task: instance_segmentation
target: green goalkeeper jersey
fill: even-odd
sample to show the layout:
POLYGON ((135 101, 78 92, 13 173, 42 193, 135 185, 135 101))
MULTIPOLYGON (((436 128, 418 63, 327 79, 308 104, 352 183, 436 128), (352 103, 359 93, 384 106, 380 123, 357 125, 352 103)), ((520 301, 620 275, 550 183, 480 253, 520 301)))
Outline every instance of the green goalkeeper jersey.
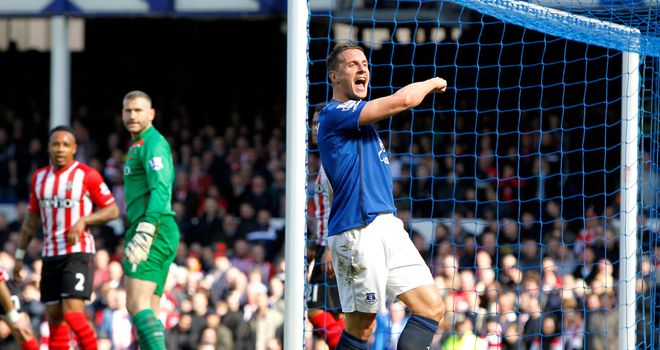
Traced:
POLYGON ((170 146, 167 140, 152 126, 142 132, 129 149, 124 168, 124 186, 126 206, 126 213, 129 227, 141 222, 148 222, 158 227, 162 216, 175 216, 171 206, 172 186, 174 179, 174 169, 170 146))

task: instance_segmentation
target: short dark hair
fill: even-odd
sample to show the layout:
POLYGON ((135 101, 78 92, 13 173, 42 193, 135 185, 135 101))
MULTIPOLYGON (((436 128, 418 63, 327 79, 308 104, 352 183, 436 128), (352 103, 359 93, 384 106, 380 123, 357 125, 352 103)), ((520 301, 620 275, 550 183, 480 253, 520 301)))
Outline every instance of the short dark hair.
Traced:
POLYGON ((124 97, 122 103, 124 104, 128 101, 130 101, 137 98, 142 98, 146 99, 149 103, 151 106, 152 102, 152 101, 149 95, 142 91, 138 90, 134 90, 127 93, 124 97))
POLYGON ((55 132, 63 131, 66 132, 70 133, 73 136, 74 140, 75 141, 76 141, 76 137, 73 128, 67 125, 60 125, 53 128, 49 131, 48 137, 49 141, 50 139, 55 132))
POLYGON ((341 42, 343 43, 336 44, 326 59, 326 66, 328 71, 332 71, 332 70, 336 69, 337 64, 339 55, 343 52, 352 49, 356 49, 362 51, 364 54, 364 49, 358 45, 354 43, 350 42, 341 42))

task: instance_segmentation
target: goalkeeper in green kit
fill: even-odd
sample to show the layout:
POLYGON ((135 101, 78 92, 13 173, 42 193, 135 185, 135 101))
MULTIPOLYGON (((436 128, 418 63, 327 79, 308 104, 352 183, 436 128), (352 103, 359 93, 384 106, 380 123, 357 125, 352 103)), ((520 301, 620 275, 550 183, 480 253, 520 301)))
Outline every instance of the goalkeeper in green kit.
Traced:
POLYGON ((128 230, 125 237, 124 258, 125 285, 127 293, 127 307, 137 331, 141 349, 166 349, 164 327, 159 319, 160 301, 170 265, 175 257, 180 238, 180 234, 174 219, 174 212, 171 207, 172 184, 174 179, 174 168, 169 143, 152 125, 155 114, 150 98, 146 93, 139 91, 131 91, 123 98, 122 122, 132 136, 132 146, 129 148, 124 168, 125 199, 127 208, 128 230))

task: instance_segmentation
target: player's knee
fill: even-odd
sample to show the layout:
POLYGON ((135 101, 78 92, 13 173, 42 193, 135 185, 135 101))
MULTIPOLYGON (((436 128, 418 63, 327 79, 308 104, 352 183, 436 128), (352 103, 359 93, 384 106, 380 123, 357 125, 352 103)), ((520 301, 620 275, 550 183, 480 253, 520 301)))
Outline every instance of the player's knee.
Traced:
POLYGON ((439 297, 417 312, 414 313, 434 320, 438 322, 442 321, 446 313, 446 307, 444 303, 440 297, 439 297))
POLYGON ((441 322, 444 317, 445 317, 446 311, 446 307, 444 303, 440 297, 437 304, 433 307, 434 313, 434 314, 431 318, 439 322, 441 322))
POLYGON ((126 308, 130 315, 134 316, 139 310, 138 309, 138 303, 137 303, 133 300, 129 298, 126 302, 126 308))
POLYGON ((46 312, 48 320, 49 325, 58 326, 64 322, 64 316, 62 311, 60 310, 56 310, 54 311, 47 308, 47 312, 46 312))
POLYGON ((375 328, 376 324, 375 318, 375 314, 357 313, 353 313, 351 314, 347 314, 345 320, 346 320, 345 329, 347 332, 356 337, 365 340, 369 339, 373 332, 375 328))

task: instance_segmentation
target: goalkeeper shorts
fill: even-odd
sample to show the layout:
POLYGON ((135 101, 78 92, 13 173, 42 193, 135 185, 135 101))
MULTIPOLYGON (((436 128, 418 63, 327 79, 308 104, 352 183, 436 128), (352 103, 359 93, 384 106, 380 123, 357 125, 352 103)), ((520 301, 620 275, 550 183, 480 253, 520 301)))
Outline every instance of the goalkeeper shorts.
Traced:
MULTIPOLYGON (((123 264, 124 272, 127 277, 154 282, 157 286, 155 294, 161 296, 163 292, 170 266, 175 258, 180 240, 180 234, 177 224, 172 216, 164 216, 158 224, 147 260, 137 264, 132 264, 125 257, 123 264)), ((134 223, 129 229, 126 235, 124 246, 125 247, 135 234, 135 230, 138 223, 134 223)))

